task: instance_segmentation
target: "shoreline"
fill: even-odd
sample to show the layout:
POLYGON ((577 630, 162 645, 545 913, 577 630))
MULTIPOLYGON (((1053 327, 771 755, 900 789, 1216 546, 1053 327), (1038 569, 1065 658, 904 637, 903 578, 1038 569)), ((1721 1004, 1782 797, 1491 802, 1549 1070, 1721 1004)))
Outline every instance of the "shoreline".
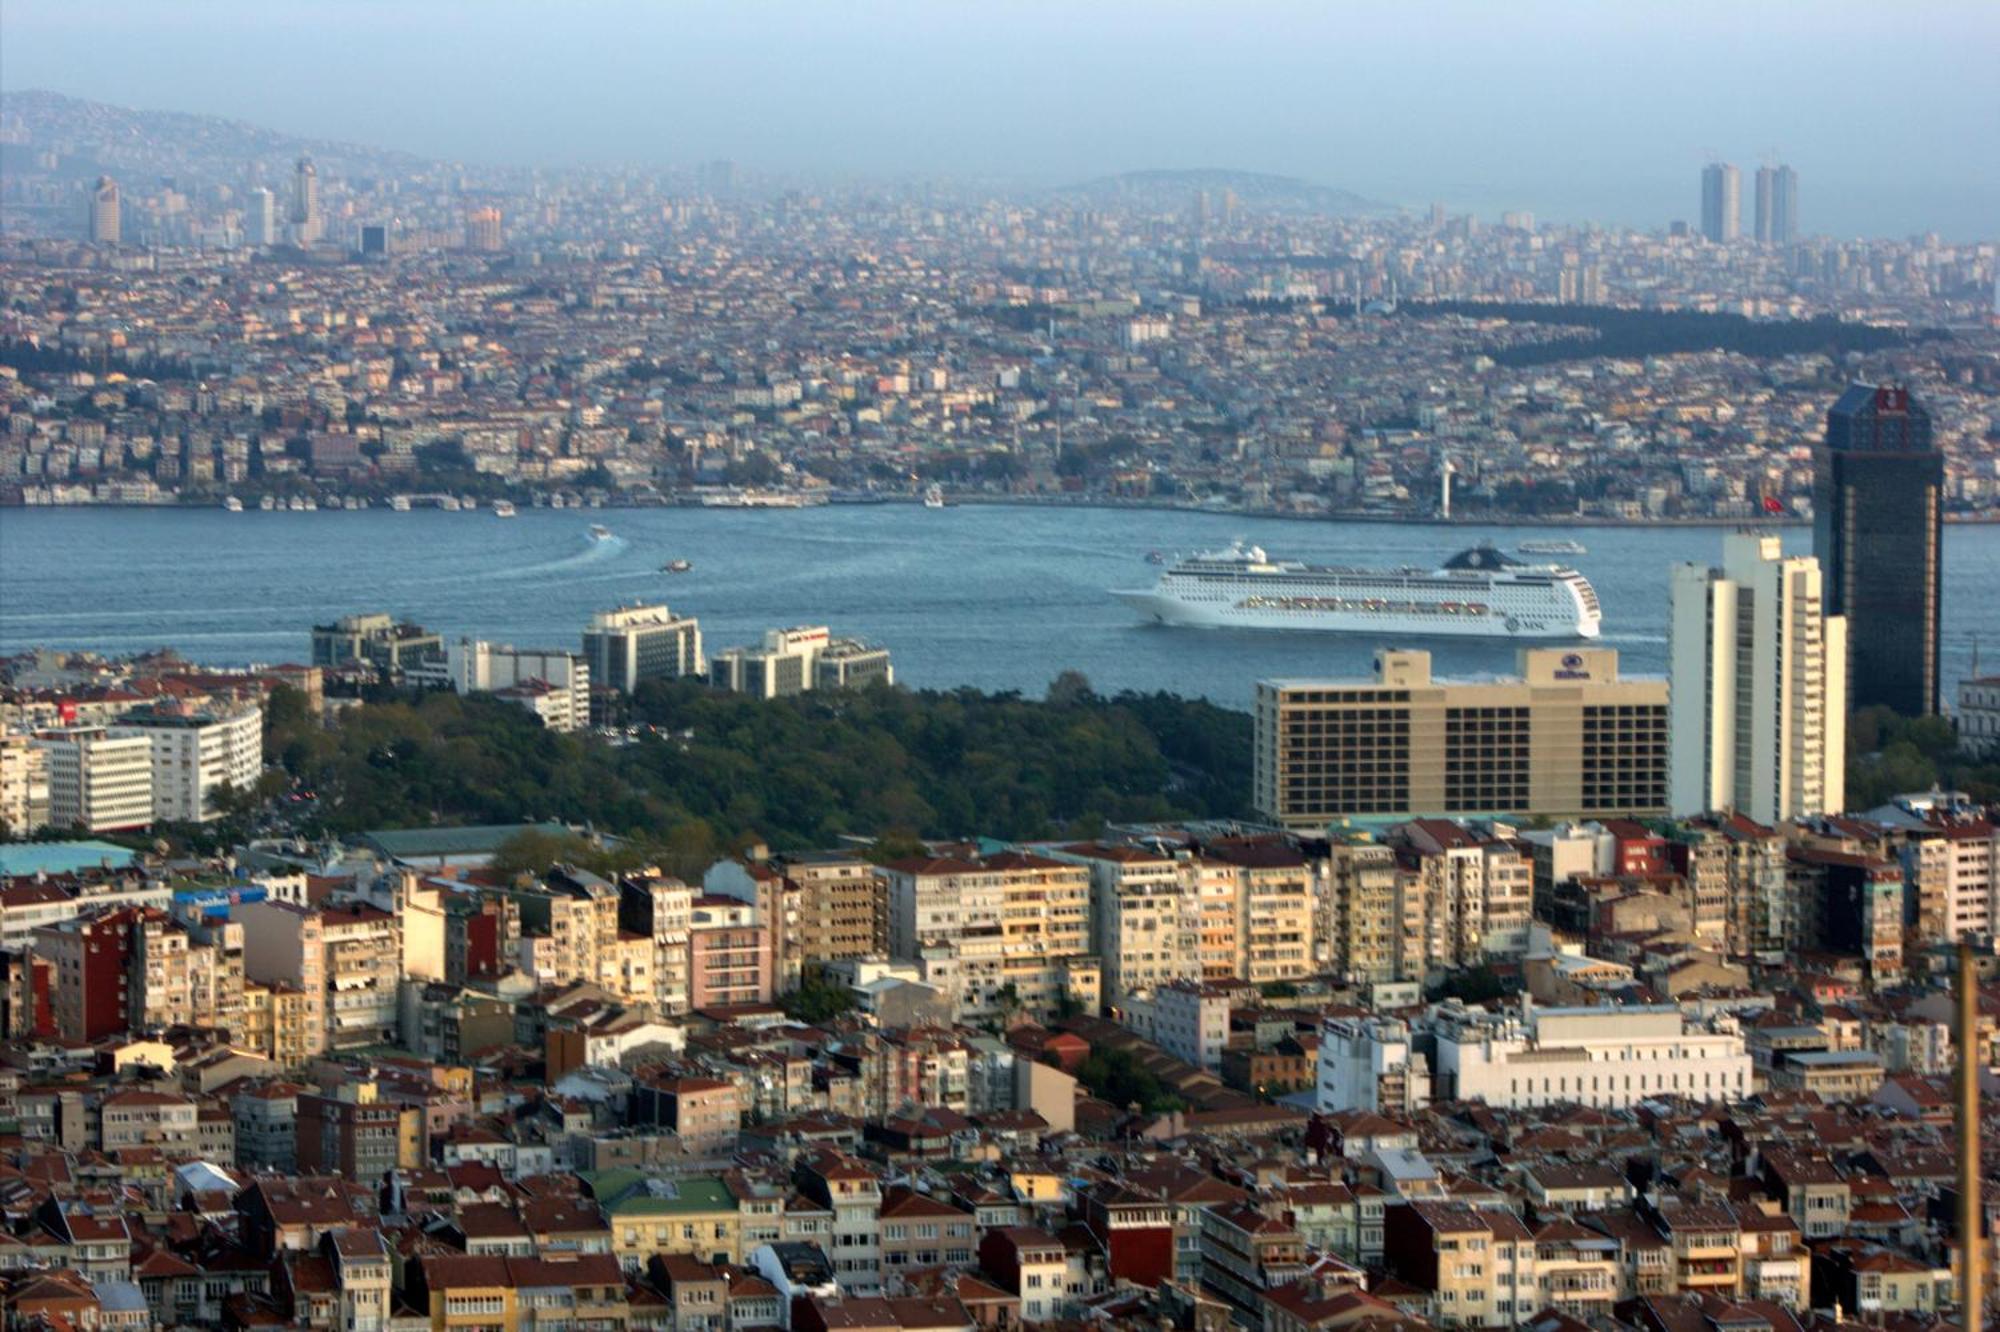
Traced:
MULTIPOLYGON (((1811 526, 1811 519, 1794 515, 1688 516, 1631 518, 1591 515, 1545 517, 1511 514, 1444 518, 1435 514, 1404 514, 1367 510, 1345 510, 1314 513, 1258 508, 1223 508, 1161 500, 1126 500, 1097 496, 1083 498, 1020 496, 964 495, 949 497, 945 507, 1009 507, 1163 512, 1293 522, 1558 530, 1573 528, 1611 529, 1645 527, 1715 528, 1757 527, 1786 528, 1811 526)), ((795 506, 716 506, 681 500, 668 503, 609 503, 576 511, 598 513, 693 508, 778 514, 825 507, 922 506, 917 496, 869 496, 834 499, 795 506)), ((0 511, 225 511, 219 501, 132 502, 108 501, 83 504, 0 504, 0 511)), ((2000 524, 2000 508, 1982 513, 1945 513, 1945 525, 1982 526, 2000 524)), ((401 512, 376 503, 356 511, 329 504, 312 513, 401 512)), ((267 511, 247 506, 242 512, 292 515, 300 511, 279 508, 267 511)), ((542 512, 547 506, 519 506, 522 512, 542 512)), ((469 512, 491 516, 490 506, 469 512)))

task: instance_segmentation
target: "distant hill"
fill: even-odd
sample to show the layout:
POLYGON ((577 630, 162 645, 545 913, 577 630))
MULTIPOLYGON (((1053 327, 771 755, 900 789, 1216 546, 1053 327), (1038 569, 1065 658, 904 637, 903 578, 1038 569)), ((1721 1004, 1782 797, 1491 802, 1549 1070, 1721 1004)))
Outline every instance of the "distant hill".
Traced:
POLYGON ((174 176, 184 187, 203 182, 241 183, 254 166, 269 180, 283 180, 297 156, 309 153, 324 170, 350 177, 416 173, 436 165, 412 154, 332 140, 299 137, 242 121, 180 112, 131 109, 39 89, 0 93, 0 122, 11 131, 6 149, 11 162, 19 166, 22 154, 56 153, 55 176, 81 176, 98 173, 174 176))
POLYGON ((1226 189, 1234 192, 1243 205, 1267 209, 1341 215, 1370 215, 1396 212, 1394 207, 1344 189, 1318 184, 1293 177, 1216 168, 1138 170, 1077 183, 1054 191, 1059 196, 1171 209, 1187 207, 1197 191, 1207 191, 1219 206, 1219 195, 1226 189))

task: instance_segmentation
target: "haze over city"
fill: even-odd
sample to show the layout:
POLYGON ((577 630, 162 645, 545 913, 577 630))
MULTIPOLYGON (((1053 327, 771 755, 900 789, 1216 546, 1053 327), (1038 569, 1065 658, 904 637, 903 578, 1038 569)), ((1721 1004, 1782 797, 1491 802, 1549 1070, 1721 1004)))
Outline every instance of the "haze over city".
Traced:
POLYGON ((1299 176, 1401 207, 1533 211, 1552 219, 1657 228, 1695 213, 1691 181, 1710 154, 1753 169, 1771 151, 1801 172, 1803 226, 1814 234, 1983 236, 2000 216, 2000 81, 1993 77, 2000 8, 1982 4, 1879 5, 1760 4, 1084 5, 554 5, 502 3, 73 3, 9 0, 0 88, 45 88, 119 105, 233 116, 284 131, 490 164, 665 166, 728 157, 752 172, 791 178, 945 176, 1044 186, 1142 168, 1223 167, 1299 176))

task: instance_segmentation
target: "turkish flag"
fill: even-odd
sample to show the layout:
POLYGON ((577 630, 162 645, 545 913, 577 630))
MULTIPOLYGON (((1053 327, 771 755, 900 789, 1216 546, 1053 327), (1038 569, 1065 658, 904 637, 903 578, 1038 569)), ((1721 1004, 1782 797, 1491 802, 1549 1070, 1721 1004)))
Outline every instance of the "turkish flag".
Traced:
POLYGON ((1785 511, 1782 502, 1775 497, 1765 496, 1762 501, 1764 509, 1767 513, 1776 514, 1781 514, 1785 511))

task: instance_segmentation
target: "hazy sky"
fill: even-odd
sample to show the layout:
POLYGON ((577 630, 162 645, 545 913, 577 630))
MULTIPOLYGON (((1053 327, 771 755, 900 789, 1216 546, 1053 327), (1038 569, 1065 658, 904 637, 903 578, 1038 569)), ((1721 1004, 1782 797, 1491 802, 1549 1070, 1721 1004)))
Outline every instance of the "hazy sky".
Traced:
POLYGON ((1055 183, 1140 167, 1225 166, 1294 174, 1399 204, 1531 209, 1546 217, 1647 225, 1698 215, 1698 169, 1710 151, 1744 166, 1746 230, 1754 166, 1773 147, 1799 170, 1802 226, 1814 232, 2000 237, 2000 4, 1759 0, 1425 3, 1191 3, 1070 0, 1066 3, 782 3, 519 3, 501 0, 0 0, 0 88, 45 87, 120 104, 226 114, 299 134, 360 140, 436 156, 495 161, 678 164, 729 156, 749 171, 967 175, 1055 183))

